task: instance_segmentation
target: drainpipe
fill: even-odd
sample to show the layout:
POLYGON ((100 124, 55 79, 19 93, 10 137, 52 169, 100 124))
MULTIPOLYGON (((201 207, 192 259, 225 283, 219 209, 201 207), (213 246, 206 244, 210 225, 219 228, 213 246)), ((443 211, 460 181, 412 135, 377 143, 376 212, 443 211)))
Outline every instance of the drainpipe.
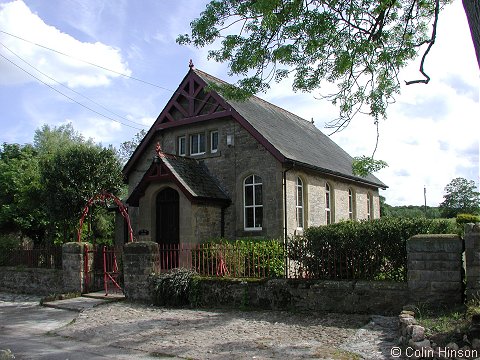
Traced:
MULTIPOLYGON (((283 181, 284 203, 284 247, 285 255, 287 254, 287 243, 288 236, 287 215, 287 197, 286 176, 287 172, 291 170, 294 166, 294 164, 292 164, 290 168, 284 170, 283 173, 283 181)), ((287 256, 285 256, 285 276, 288 278, 288 263, 287 256)))

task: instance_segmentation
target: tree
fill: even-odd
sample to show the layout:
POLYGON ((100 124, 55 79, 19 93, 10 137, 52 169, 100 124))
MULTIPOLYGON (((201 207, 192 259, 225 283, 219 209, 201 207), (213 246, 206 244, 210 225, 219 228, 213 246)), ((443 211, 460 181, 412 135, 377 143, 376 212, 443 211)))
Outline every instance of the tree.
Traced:
POLYGON ((41 200, 43 187, 39 175, 39 163, 36 149, 30 145, 26 145, 10 144, 4 143, 0 149, 0 193, 0 233, 19 232, 37 242, 41 242, 44 238, 47 230, 47 225, 48 221, 45 213, 42 208, 42 204, 41 200))
POLYGON ((81 134, 74 130, 72 123, 67 123, 67 124, 52 128, 48 125, 44 125, 39 129, 36 130, 34 136, 34 141, 33 145, 41 158, 47 158, 62 149, 75 144, 85 143, 93 145, 93 141, 89 139, 87 142, 81 134))
POLYGON ((118 151, 118 155, 123 164, 125 164, 130 158, 137 147, 146 135, 146 130, 142 129, 141 131, 136 134, 132 140, 123 142, 120 146, 119 150, 118 151))
MULTIPOLYGON (((220 39, 219 48, 209 51, 209 58, 219 62, 227 62, 231 73, 245 77, 236 83, 237 87, 229 85, 212 86, 228 97, 240 99, 268 89, 271 81, 280 81, 293 74, 293 89, 308 92, 324 88, 325 82, 337 85, 337 90, 321 96, 340 106, 339 117, 326 125, 336 132, 348 126, 353 116, 359 112, 371 115, 378 129, 378 120, 386 117, 386 109, 400 90, 399 71, 424 50, 420 65, 420 71, 424 78, 407 83, 428 83, 430 79, 423 68, 425 57, 435 42, 437 22, 441 8, 453 0, 387 0, 373 1, 353 0, 349 1, 301 0, 212 0, 198 18, 191 22, 191 34, 179 35, 177 43, 205 47, 220 39), (433 28, 430 33, 430 23, 433 28)), ((480 2, 476 0, 463 0, 479 64, 480 15, 480 2)), ((385 165, 373 162, 373 154, 369 162, 367 158, 360 159, 374 167, 385 165)))
POLYGON ((121 166, 115 152, 112 148, 104 148, 98 145, 93 145, 86 143, 78 143, 58 151, 51 157, 42 162, 41 171, 41 178, 45 188, 45 207, 52 221, 59 229, 64 240, 73 240, 81 213, 88 200, 97 193, 104 192, 119 194, 123 185, 123 178, 121 172, 121 166))
POLYGON ((455 217, 458 213, 476 214, 480 214, 480 194, 478 191, 474 181, 459 177, 452 180, 445 188, 444 200, 439 207, 443 217, 455 217))

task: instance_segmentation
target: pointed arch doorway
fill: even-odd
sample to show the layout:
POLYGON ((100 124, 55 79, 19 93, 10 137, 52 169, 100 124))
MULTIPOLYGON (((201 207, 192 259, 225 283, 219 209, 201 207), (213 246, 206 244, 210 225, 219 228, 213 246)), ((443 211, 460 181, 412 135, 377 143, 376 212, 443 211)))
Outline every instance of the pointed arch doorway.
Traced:
POLYGON ((160 255, 160 263, 161 269, 168 269, 177 268, 179 264, 179 195, 177 191, 169 187, 167 187, 159 192, 156 197, 156 241, 159 245, 160 255))
POLYGON ((164 244, 179 245, 179 195, 177 191, 169 187, 167 187, 158 193, 156 199, 156 242, 160 244, 164 244))

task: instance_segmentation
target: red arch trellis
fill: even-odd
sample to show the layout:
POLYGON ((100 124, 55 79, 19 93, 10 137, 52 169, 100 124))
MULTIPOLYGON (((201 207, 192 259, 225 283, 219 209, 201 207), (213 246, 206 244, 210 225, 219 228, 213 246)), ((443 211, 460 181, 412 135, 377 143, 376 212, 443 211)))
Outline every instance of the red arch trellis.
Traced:
POLYGON ((106 192, 104 193, 97 194, 90 198, 85 207, 81 216, 78 230, 77 235, 77 241, 81 242, 82 231, 83 225, 85 218, 89 211, 90 206, 96 202, 99 201, 113 200, 118 207, 122 216, 124 217, 126 221, 128 226, 129 238, 129 242, 134 242, 133 232, 130 220, 126 206, 122 203, 120 199, 114 195, 106 192))

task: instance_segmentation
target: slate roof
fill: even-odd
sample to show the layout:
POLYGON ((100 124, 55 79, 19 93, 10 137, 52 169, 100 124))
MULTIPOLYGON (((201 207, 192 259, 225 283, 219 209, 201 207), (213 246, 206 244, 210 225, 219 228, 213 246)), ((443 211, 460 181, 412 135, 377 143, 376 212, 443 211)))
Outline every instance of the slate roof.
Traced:
POLYGON ((182 185, 193 197, 224 200, 230 200, 229 198, 221 188, 214 177, 213 178, 204 164, 195 159, 179 156, 167 155, 160 158, 163 162, 182 185))
MULTIPOLYGON (((374 176, 360 177, 353 174, 352 169, 353 158, 339 146, 310 122, 294 114, 255 96, 253 96, 245 101, 235 101, 222 98, 226 102, 249 123, 289 161, 327 173, 337 176, 344 177, 383 188, 387 187, 384 183, 374 176)), ((202 71, 196 69, 192 70, 203 80, 207 83, 227 84, 225 82, 202 71)))
POLYGON ((127 200, 127 203, 132 206, 138 206, 139 199, 143 196, 150 182, 167 181, 174 181, 189 199, 201 201, 205 200, 225 203, 229 203, 231 200, 222 189, 214 177, 208 171, 207 167, 202 163, 195 159, 167 154, 161 152, 159 157, 155 159, 127 200))

